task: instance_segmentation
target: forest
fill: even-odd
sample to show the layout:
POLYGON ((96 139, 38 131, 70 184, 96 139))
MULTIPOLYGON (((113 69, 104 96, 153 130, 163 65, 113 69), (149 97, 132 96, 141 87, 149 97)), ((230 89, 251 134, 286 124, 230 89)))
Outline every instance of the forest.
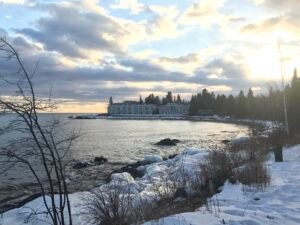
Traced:
MULTIPOLYGON (((246 118, 279 121, 284 121, 284 113, 283 94, 281 90, 270 87, 267 95, 260 94, 256 96, 251 87, 246 94, 241 90, 237 96, 231 95, 227 96, 223 94, 221 95, 216 95, 212 92, 210 92, 206 89, 203 89, 202 92, 192 96, 190 103, 190 115, 192 116, 201 115, 202 111, 210 110, 215 114, 223 116, 229 116, 237 118, 246 118)), ((284 93, 286 97, 287 115, 290 132, 296 132, 300 130, 300 79, 298 76, 297 71, 295 68, 291 83, 285 86, 284 93)))

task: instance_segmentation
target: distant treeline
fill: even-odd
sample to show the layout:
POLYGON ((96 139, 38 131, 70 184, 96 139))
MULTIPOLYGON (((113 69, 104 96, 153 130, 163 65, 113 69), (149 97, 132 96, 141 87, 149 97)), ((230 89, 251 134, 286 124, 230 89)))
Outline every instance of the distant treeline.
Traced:
MULTIPOLYGON (((180 95, 178 94, 177 96, 173 96, 172 92, 168 92, 166 96, 161 99, 160 98, 159 96, 155 96, 153 93, 149 95, 149 96, 145 98, 144 103, 148 104, 165 105, 168 103, 178 103, 182 104, 186 103, 186 101, 181 99, 180 95)), ((140 103, 143 103, 141 96, 140 97, 140 103)))
MULTIPOLYGON (((203 89, 202 92, 192 96, 190 103, 190 116, 201 115, 201 112, 210 111, 218 115, 229 116, 240 118, 247 118, 269 120, 283 121, 284 117, 283 96, 282 91, 270 87, 268 95, 257 95, 255 96, 251 88, 249 90, 246 94, 241 90, 238 96, 228 95, 230 96, 222 95, 215 96, 215 93, 210 93, 207 89, 203 89)), ((300 79, 297 74, 297 70, 295 68, 291 83, 285 87, 285 92, 287 105, 288 121, 291 132, 300 131, 300 79)))

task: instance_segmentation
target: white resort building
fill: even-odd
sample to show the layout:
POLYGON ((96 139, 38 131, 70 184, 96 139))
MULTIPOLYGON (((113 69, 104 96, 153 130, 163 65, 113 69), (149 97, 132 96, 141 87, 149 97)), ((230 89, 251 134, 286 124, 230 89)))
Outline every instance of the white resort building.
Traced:
POLYGON ((108 109, 108 113, 113 116, 120 115, 148 115, 157 114, 158 108, 159 107, 153 104, 142 104, 138 102, 132 101, 126 101, 122 103, 117 103, 109 104, 108 109))
POLYGON ((188 116, 189 114, 189 105, 176 103, 166 103, 168 104, 159 106, 159 114, 165 116, 188 116))
POLYGON ((147 104, 134 101, 125 101, 122 103, 112 103, 111 101, 108 107, 108 111, 109 115, 114 116, 118 116, 139 115, 151 115, 172 116, 188 116, 189 114, 189 105, 185 104, 173 103, 168 103, 165 105, 160 105, 160 106, 153 104, 147 104))

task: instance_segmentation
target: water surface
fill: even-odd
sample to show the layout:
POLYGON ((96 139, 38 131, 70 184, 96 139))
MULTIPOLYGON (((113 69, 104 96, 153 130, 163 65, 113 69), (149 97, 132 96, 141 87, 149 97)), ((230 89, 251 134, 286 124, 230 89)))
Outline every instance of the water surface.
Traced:
MULTIPOLYGON (((248 126, 223 123, 192 121, 172 120, 111 120, 107 119, 87 120, 82 120, 68 119, 69 114, 40 114, 40 120, 43 123, 54 118, 58 118, 67 123, 67 129, 80 130, 82 135, 77 141, 73 153, 73 157, 80 160, 93 159, 93 157, 102 155, 112 162, 130 162, 142 159, 146 155, 157 154, 164 157, 175 153, 179 153, 187 147, 194 147, 208 149, 215 149, 222 146, 222 140, 227 139, 232 139, 240 135, 244 136, 250 132, 248 126), (165 138, 178 139, 181 141, 177 146, 168 147, 155 145, 155 143, 165 138)), ((0 175, 0 187, 3 186, 18 184, 24 182, 29 183, 34 181, 29 171, 21 167, 16 167, 15 169, 0 175)), ((6 124, 15 117, 11 115, 0 116, 0 125, 6 124)), ((16 138, 12 135, 9 137, 0 137, 0 146, 4 144, 9 138, 16 138)))

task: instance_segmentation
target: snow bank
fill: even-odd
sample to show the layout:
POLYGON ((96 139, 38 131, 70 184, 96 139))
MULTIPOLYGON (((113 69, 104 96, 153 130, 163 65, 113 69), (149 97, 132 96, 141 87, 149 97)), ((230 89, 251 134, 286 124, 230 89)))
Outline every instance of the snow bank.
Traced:
MULTIPOLYGON (((284 162, 280 163, 275 163, 272 154, 266 164, 272 176, 270 187, 264 191, 255 191, 244 186, 239 183, 235 184, 225 183, 220 193, 213 196, 208 202, 208 207, 201 207, 197 211, 193 212, 179 214, 159 219, 158 221, 145 223, 144 225, 160 224, 165 225, 220 225, 224 224, 235 225, 265 225, 284 224, 293 225, 300 224, 300 145, 284 149, 284 162)), ((100 187, 102 190, 108 189, 117 184, 122 186, 122 194, 129 194, 148 200, 152 199, 154 183, 162 187, 165 181, 183 170, 189 175, 193 175, 199 162, 204 159, 208 152, 200 149, 191 148, 186 150, 181 154, 172 159, 155 163, 145 167, 146 173, 144 177, 134 180, 129 173, 116 174, 112 176, 112 181, 109 183, 100 187)), ((36 225, 43 225, 47 223, 48 218, 43 214, 31 216, 29 221, 25 221, 33 210, 40 212, 44 210, 42 199, 39 198, 30 202, 23 207, 5 212, 0 219, 0 225, 19 225, 23 224, 36 225)), ((70 195, 72 210, 74 221, 74 225, 79 225, 83 224, 90 225, 86 221, 86 204, 83 200, 85 196, 89 196, 89 192, 78 192, 70 195)))
MULTIPOLYGON (((121 194, 130 194, 133 198, 145 200, 144 202, 153 200, 154 193, 153 185, 163 187, 175 177, 177 178, 184 175, 191 176, 193 175, 197 166, 209 152, 202 149, 188 148, 174 158, 163 161, 161 157, 157 155, 151 156, 146 156, 145 160, 149 162, 153 162, 151 165, 143 166, 140 169, 145 171, 145 175, 141 178, 134 180, 132 176, 128 173, 116 173, 111 176, 111 180, 108 184, 102 185, 99 189, 103 191, 108 191, 113 189, 117 184, 120 189, 121 194)), ((42 198, 37 198, 37 199, 20 208, 9 211, 3 214, 2 222, 0 218, 0 225, 10 225, 12 224, 17 225, 24 224, 24 221, 29 222, 25 224, 34 225, 38 224, 41 225, 48 224, 49 219, 44 214, 34 215, 31 216, 29 221, 25 221, 29 214, 34 211, 39 212, 45 211, 43 205, 42 198)), ((70 195, 70 199, 72 206, 72 210, 74 221, 74 225, 88 224, 86 221, 86 204, 84 200, 87 197, 91 197, 88 192, 79 192, 70 195)), ((94 188, 95 192, 98 188, 94 188)))

